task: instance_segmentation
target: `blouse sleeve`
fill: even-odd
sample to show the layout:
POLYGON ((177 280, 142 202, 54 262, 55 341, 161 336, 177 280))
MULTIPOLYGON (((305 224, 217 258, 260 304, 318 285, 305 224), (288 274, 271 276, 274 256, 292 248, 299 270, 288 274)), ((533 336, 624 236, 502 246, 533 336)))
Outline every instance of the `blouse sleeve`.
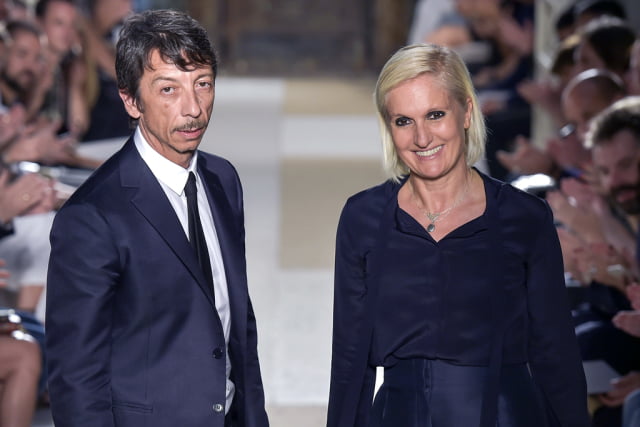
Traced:
POLYGON ((527 288, 530 329, 529 338, 529 363, 534 380, 541 390, 544 399, 561 427, 585 427, 590 425, 587 409, 587 397, 585 380, 578 345, 571 318, 566 287, 564 281, 564 271, 559 241, 549 206, 545 203, 544 218, 537 228, 537 236, 531 251, 528 266, 527 288))
POLYGON ((361 222, 352 219, 351 210, 348 203, 342 213, 337 230, 334 287, 333 333, 331 377, 327 427, 345 427, 366 426, 372 401, 375 378, 375 368, 368 365, 369 341, 372 325, 367 315, 367 294, 366 277, 367 257, 365 251, 361 249, 363 237, 368 235, 361 222))

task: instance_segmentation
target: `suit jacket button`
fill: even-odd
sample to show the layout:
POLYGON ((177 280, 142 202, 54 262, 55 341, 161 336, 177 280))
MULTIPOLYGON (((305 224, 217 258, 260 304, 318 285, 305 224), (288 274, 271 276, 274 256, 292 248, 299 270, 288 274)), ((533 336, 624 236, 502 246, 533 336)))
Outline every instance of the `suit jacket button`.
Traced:
POLYGON ((213 410, 218 413, 223 412, 224 410, 224 405, 218 403, 213 405, 213 410))
POLYGON ((224 353, 223 349, 219 347, 218 347, 214 349, 212 354, 214 358, 219 359, 223 357, 224 353))

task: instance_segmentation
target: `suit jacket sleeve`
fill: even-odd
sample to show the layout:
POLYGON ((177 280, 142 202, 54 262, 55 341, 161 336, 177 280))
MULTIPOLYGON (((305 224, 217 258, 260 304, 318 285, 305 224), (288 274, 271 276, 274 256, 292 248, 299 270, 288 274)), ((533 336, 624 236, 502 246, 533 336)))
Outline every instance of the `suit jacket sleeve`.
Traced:
POLYGON ((337 232, 334 286, 333 337, 330 393, 327 427, 351 427, 368 425, 368 418, 372 402, 375 378, 375 368, 368 365, 369 339, 371 325, 367 315, 366 255, 362 249, 363 230, 352 217, 354 209, 347 204, 341 216, 337 232))
MULTIPOLYGON (((244 401, 247 402, 246 407, 246 416, 244 417, 244 425, 247 427, 269 427, 268 418, 265 409, 265 403, 263 386, 257 348, 258 341, 256 320, 252 304, 250 298, 247 298, 246 341, 246 388, 244 401)), ((236 192, 236 205, 238 208, 238 224, 241 231, 240 241, 242 242, 243 256, 245 252, 244 247, 245 237, 244 218, 243 193, 241 183, 236 171, 233 169, 234 172, 236 192)), ((246 264, 243 269, 246 273, 246 264)))
POLYGON ((264 393, 263 388, 257 350, 257 331, 256 322, 251 302, 249 301, 247 325, 247 388, 246 392, 247 400, 247 413, 245 427, 268 427, 269 423, 265 409, 264 393))
POLYGON ((536 229, 539 233, 531 251, 527 277, 530 330, 529 351, 530 366, 534 380, 541 390, 543 397, 560 426, 565 427, 585 427, 590 425, 586 406, 587 398, 585 380, 578 345, 571 318, 564 278, 561 249, 549 207, 545 204, 546 212, 543 220, 536 229))
POLYGON ((51 253, 48 276, 48 289, 46 319, 46 346, 52 414, 56 425, 68 427, 109 427, 114 425, 111 409, 110 380, 110 346, 112 330, 112 301, 118 276, 119 257, 106 221, 92 206, 85 204, 74 204, 64 207, 56 216, 51 234, 51 253))

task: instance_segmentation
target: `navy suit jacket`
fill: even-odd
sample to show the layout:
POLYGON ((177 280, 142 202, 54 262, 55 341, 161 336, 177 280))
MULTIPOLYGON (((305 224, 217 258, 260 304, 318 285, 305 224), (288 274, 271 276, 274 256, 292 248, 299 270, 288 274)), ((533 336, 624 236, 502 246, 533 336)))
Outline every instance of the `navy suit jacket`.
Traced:
MULTIPOLYGON (((46 345, 52 415, 56 426, 176 427, 223 427, 226 416, 219 405, 225 405, 225 340, 210 289, 181 225, 161 186, 142 159, 131 139, 79 188, 56 216, 51 234, 52 249, 49 268, 46 324, 47 330, 46 345)), ((247 289, 242 189, 235 168, 224 159, 199 151, 197 169, 204 183, 220 244, 228 286, 231 320, 229 352, 236 391, 232 410, 236 427, 268 427, 257 350, 256 324, 247 289)))

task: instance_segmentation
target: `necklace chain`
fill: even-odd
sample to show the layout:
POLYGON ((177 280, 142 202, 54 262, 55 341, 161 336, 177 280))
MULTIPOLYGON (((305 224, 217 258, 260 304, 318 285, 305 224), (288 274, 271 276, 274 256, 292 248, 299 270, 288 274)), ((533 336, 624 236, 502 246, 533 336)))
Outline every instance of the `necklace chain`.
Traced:
POLYGON ((436 222, 437 222, 446 216, 455 208, 460 205, 465 198, 468 192, 470 186, 468 181, 468 179, 464 190, 462 193, 451 206, 439 212, 430 212, 425 209, 416 196, 415 189, 411 183, 411 198, 414 203, 423 214, 429 219, 430 223, 425 229, 430 233, 434 231, 436 222))

